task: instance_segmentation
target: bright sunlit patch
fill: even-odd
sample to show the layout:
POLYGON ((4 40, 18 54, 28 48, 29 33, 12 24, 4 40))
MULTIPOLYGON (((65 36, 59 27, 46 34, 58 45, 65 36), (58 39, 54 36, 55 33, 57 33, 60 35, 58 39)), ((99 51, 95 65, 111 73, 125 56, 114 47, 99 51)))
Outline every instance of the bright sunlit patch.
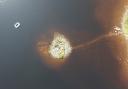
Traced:
POLYGON ((128 10, 127 8, 123 16, 122 27, 123 32, 127 39, 128 37, 128 10))
POLYGON ((115 35, 119 35, 123 33, 121 28, 117 26, 114 26, 113 29, 113 33, 114 31, 115 35))
POLYGON ((54 36, 53 40, 50 45, 49 48, 48 52, 49 52, 50 55, 54 58, 59 59, 63 59, 67 57, 68 55, 69 57, 70 52, 71 54, 72 48, 69 42, 64 36, 64 35, 57 33, 55 33, 54 36))

